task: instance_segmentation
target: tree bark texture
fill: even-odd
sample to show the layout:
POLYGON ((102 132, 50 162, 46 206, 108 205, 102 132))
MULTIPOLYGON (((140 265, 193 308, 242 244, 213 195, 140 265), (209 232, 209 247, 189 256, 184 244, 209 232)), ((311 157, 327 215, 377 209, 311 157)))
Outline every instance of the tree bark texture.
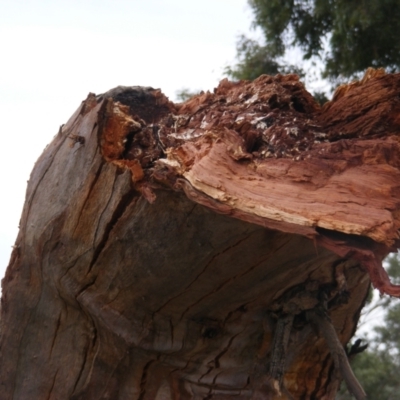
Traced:
POLYGON ((119 87, 99 96, 90 94, 41 155, 31 174, 18 236, 2 286, 0 399, 135 399, 140 400, 201 399, 333 399, 342 378, 358 398, 363 398, 346 364, 343 348, 353 335, 371 282, 382 293, 400 297, 400 288, 391 284, 381 264, 384 257, 399 246, 400 208, 400 76, 369 70, 362 81, 339 88, 332 101, 320 107, 295 76, 263 76, 253 82, 232 83, 224 79, 213 93, 203 93, 182 104, 173 104, 157 89, 138 87, 119 87))

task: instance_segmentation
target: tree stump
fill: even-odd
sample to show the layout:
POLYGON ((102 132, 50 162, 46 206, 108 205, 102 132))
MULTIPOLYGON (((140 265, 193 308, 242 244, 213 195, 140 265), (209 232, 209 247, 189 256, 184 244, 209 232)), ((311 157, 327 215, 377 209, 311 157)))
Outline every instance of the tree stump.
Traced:
POLYGON ((18 236, 2 286, 0 399, 135 399, 139 400, 196 399, 333 399, 343 378, 357 399, 365 397, 348 365, 344 347, 354 334, 370 285, 391 296, 400 296, 400 288, 391 284, 381 264, 384 257, 399 246, 400 208, 400 75, 369 70, 363 80, 337 89, 332 101, 320 108, 295 75, 262 76, 253 82, 222 81, 214 93, 203 93, 182 104, 172 104, 159 90, 141 87, 119 87, 99 96, 90 94, 41 155, 31 174, 18 236))

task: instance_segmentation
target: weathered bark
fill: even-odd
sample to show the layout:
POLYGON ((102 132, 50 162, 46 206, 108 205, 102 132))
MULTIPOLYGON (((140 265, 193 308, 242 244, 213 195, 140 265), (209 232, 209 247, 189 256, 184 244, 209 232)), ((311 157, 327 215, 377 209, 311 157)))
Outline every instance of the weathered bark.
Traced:
POLYGON ((380 292, 400 296, 400 288, 390 284, 382 265, 383 258, 398 247, 400 219, 400 98, 400 76, 370 70, 363 81, 339 88, 333 100, 320 109, 295 76, 261 77, 252 83, 223 81, 213 94, 204 93, 183 104, 173 104, 157 89, 122 86, 97 97, 91 93, 38 159, 29 182, 18 236, 3 284, 1 328, 0 399, 293 399, 333 399, 342 377, 359 399, 364 397, 349 371, 342 347, 353 335, 371 281, 380 292))

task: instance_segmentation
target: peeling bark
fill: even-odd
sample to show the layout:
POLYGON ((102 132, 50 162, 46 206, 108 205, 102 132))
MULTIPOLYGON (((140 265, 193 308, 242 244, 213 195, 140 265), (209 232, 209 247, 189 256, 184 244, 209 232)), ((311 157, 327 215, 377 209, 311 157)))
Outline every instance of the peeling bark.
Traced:
POLYGON ((172 104, 158 89, 122 86, 97 97, 91 93, 38 159, 29 181, 19 233, 3 283, 0 349, 1 353, 0 380, 2 399, 289 399, 333 399, 343 377, 359 399, 364 397, 343 363, 344 347, 353 335, 371 282, 380 292, 400 297, 400 288, 391 284, 381 262, 385 256, 399 247, 400 207, 400 118, 400 76, 369 70, 362 81, 339 88, 333 99, 321 109, 295 76, 263 76, 253 82, 222 82, 213 93, 203 93, 182 104, 172 104), (326 321, 318 317, 323 298, 326 321))

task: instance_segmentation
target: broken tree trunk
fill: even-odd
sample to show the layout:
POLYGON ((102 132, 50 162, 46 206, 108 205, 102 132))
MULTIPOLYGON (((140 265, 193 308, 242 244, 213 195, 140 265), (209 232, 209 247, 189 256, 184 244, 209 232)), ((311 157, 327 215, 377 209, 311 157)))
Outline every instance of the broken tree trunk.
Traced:
POLYGON ((121 86, 97 97, 91 93, 38 159, 30 178, 19 233, 3 283, 1 326, 0 399, 292 399, 333 399, 342 378, 357 399, 365 396, 347 363, 344 346, 352 336, 371 283, 383 293, 400 296, 400 288, 391 285, 381 263, 384 257, 399 246, 400 206, 400 76, 370 70, 362 81, 339 88, 332 101, 320 108, 295 76, 263 76, 253 82, 222 82, 213 93, 203 93, 182 104, 172 104, 158 89, 121 86))

